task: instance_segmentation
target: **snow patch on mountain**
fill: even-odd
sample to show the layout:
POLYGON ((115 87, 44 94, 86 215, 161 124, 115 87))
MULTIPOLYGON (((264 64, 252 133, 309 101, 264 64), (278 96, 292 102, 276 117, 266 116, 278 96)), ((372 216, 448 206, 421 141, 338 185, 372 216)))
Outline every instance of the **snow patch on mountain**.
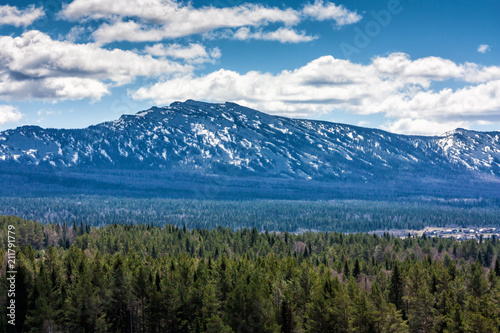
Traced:
POLYGON ((380 130, 320 121, 293 119, 273 116, 232 103, 212 104, 189 100, 185 102, 175 102, 166 107, 156 107, 83 129, 45 129, 35 126, 26 126, 0 133, 0 163, 12 163, 22 166, 45 166, 63 168, 112 168, 146 170, 181 171, 185 173, 193 173, 229 175, 239 174, 307 179, 353 179, 363 181, 400 172, 442 174, 469 172, 479 176, 485 174, 500 177, 500 132, 480 132, 458 129, 435 137, 397 135, 380 130))

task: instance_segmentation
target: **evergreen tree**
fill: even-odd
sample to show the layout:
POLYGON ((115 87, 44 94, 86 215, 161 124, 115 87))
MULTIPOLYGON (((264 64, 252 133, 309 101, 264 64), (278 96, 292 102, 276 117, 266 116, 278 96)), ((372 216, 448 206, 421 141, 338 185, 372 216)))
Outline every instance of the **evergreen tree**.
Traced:
POLYGON ((129 332, 131 329, 131 312, 129 306, 129 295, 130 287, 122 259, 119 254, 115 259, 113 266, 112 279, 110 287, 110 291, 111 295, 107 306, 106 313, 110 327, 109 327, 111 331, 120 332, 129 332))
POLYGON ((306 317, 307 320, 305 325, 308 332, 333 332, 346 333, 350 331, 349 314, 349 302, 344 288, 337 278, 332 279, 327 272, 328 276, 323 277, 323 283, 320 283, 314 292, 313 297, 307 308, 306 317))
POLYGON ((346 260, 344 264, 343 274, 346 279, 347 279, 351 276, 350 275, 349 260, 346 260))
POLYGON ((356 258, 353 271, 353 276, 356 278, 358 278, 361 272, 360 263, 359 265, 359 260, 360 259, 356 258))
POLYGON ((500 277, 500 260, 498 255, 495 262, 494 271, 497 277, 500 277))
POLYGON ((393 265, 393 268, 390 279, 389 292, 389 301, 396 306, 396 309, 402 311, 403 313, 405 312, 403 300, 404 291, 404 287, 403 278, 400 271, 399 264, 396 260, 393 265))
POLYGON ((436 313, 434 307, 433 307, 435 300, 429 289, 428 278, 427 273, 420 263, 413 265, 408 273, 407 296, 403 297, 408 301, 408 318, 410 331, 415 332, 432 332, 435 324, 436 313))

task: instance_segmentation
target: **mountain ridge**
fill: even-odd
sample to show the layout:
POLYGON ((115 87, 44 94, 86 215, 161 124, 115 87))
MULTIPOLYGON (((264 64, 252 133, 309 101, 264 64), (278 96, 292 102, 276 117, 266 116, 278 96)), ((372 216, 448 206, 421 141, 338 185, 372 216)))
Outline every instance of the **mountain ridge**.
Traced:
POLYGON ((0 132, 0 170, 31 172, 55 169, 60 175, 72 172, 86 173, 90 170, 130 170, 137 173, 149 171, 166 175, 235 177, 243 179, 247 177, 330 182, 347 181, 356 183, 388 181, 400 181, 432 179, 438 182, 444 179, 471 179, 481 182, 485 180, 496 182, 500 180, 500 132, 484 132, 456 129, 441 136, 416 136, 391 133, 383 130, 330 122, 274 116, 229 102, 217 104, 188 100, 184 102, 175 102, 165 107, 155 107, 81 129, 46 129, 36 126, 26 126, 0 132))

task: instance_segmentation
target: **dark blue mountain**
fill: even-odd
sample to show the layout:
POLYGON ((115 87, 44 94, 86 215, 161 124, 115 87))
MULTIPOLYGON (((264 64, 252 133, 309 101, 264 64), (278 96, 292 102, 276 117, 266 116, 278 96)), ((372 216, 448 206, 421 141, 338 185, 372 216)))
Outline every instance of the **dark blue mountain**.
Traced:
POLYGON ((500 132, 479 132, 460 129, 433 137, 399 135, 380 130, 320 121, 295 119, 273 116, 232 103, 212 104, 189 100, 185 102, 176 102, 167 107, 157 107, 83 129, 45 129, 34 126, 26 126, 0 133, 0 171, 12 178, 17 174, 27 178, 31 174, 56 174, 58 179, 84 179, 90 174, 110 176, 100 181, 126 185, 131 178, 145 178, 144 188, 153 186, 152 178, 177 180, 183 177, 184 187, 189 188, 189 180, 230 176, 232 180, 276 182, 297 180, 296 184, 308 181, 326 183, 378 184, 382 189, 387 182, 404 184, 413 181, 423 183, 448 183, 455 186, 464 180, 494 186, 500 182, 500 132))

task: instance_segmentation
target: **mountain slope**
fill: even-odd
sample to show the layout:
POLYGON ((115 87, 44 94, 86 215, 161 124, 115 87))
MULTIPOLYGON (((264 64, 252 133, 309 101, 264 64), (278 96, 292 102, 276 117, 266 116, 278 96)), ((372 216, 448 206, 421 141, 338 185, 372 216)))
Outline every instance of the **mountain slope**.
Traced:
POLYGON ((202 175, 313 180, 327 181, 346 180, 357 182, 403 179, 418 177, 438 179, 453 177, 498 180, 500 176, 500 132, 478 132, 459 129, 438 137, 431 137, 398 135, 379 130, 319 121, 292 119, 268 115, 233 103, 213 104, 189 100, 183 103, 176 102, 167 107, 157 107, 83 129, 45 129, 33 126, 26 126, 0 133, 0 168, 7 170, 57 170, 61 173, 95 170, 123 170, 148 171, 163 174, 202 175))

